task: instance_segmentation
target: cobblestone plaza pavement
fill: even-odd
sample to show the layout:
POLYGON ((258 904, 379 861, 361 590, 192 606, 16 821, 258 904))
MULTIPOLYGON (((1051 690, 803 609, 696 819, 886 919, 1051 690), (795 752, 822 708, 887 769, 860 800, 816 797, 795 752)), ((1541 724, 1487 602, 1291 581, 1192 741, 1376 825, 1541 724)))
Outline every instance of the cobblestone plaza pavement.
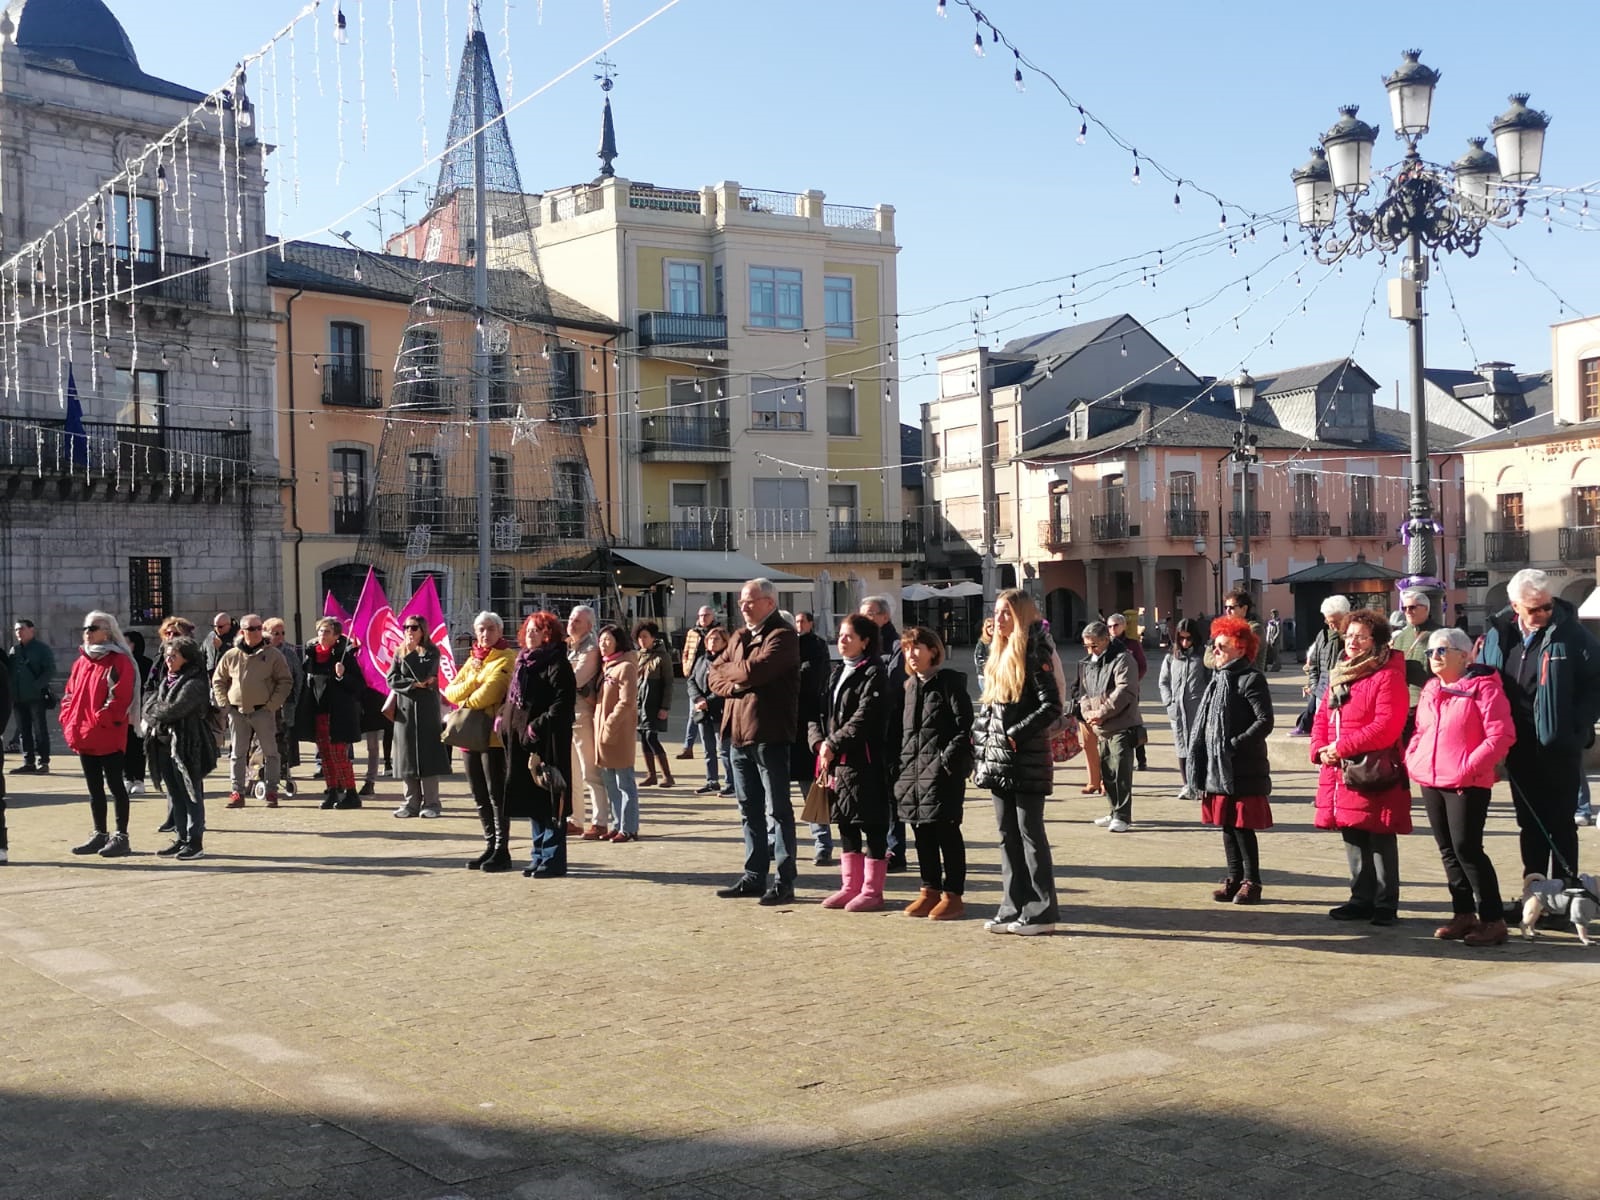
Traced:
MULTIPOLYGON (((1331 923, 1325 910, 1347 897, 1340 839, 1310 828, 1311 772, 1277 773, 1277 827, 1261 838, 1267 902, 1257 909, 1212 903, 1222 847, 1177 793, 1168 732, 1148 687, 1152 769, 1137 776, 1134 833, 1113 836, 1090 825, 1101 801, 1080 796, 1081 763, 1062 769, 1049 815, 1065 924, 1056 938, 990 937, 980 925, 999 897, 993 819, 986 799, 968 800, 972 918, 953 925, 819 909, 837 873, 802 865, 798 902, 775 910, 714 897, 741 861, 734 802, 692 795, 702 764, 686 764, 676 789, 645 791, 641 842, 571 845, 572 875, 547 881, 462 870, 482 842, 458 771, 439 822, 391 820, 397 783, 360 811, 318 811, 314 798, 229 811, 212 795, 205 858, 189 865, 155 858, 163 800, 135 799, 131 859, 77 858, 67 850, 90 830, 76 760, 58 755, 48 778, 11 777, 11 865, 0 870, 0 1197, 360 1197, 364 1198, 1049 1196, 1550 1197, 1590 1192, 1600 1175, 1600 1117, 1592 1095, 1600 955, 1565 931, 1478 952, 1430 938, 1450 907, 1427 827, 1402 842, 1402 923, 1392 930, 1331 923)), ((1497 792, 1489 848, 1508 891, 1518 876, 1514 823, 1497 792)), ((896 911, 917 892, 915 870, 889 879, 896 911)), ((1292 677, 1279 675, 1280 728, 1289 727, 1292 677)))

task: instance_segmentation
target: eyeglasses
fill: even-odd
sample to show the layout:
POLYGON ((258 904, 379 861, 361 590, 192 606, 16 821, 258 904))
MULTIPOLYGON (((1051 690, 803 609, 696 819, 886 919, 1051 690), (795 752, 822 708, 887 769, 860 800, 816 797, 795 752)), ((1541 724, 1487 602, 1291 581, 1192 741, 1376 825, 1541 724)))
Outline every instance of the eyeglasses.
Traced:
POLYGON ((262 630, 264 626, 258 625, 253 626, 242 626, 241 629, 246 632, 258 632, 262 630))
POLYGON ((82 632, 84 633, 101 632, 103 627, 91 624, 83 627, 82 632))
POLYGON ((1222 607, 1224 611, 1235 611, 1239 606, 1233 604, 1225 603, 1222 607))
POLYGON ((1429 606, 1418 604, 1407 604, 1402 606, 1403 611, 1425 611, 1429 606))
POLYGON ((1535 606, 1527 606, 1524 611, 1530 615, 1542 613, 1549 613, 1553 612, 1553 603, 1546 603, 1546 604, 1535 606))
POLYGON ((1213 643, 1215 649, 1223 651, 1230 651, 1232 647, 1230 642, 1225 639, 1219 639, 1213 643))

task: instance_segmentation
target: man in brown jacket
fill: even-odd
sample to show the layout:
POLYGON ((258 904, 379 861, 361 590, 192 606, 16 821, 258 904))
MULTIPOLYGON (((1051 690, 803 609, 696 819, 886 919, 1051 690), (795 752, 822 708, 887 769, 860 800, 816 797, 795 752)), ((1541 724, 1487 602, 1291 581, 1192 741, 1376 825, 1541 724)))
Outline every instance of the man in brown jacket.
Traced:
POLYGON ((262 616, 250 614, 241 619, 238 643, 221 654, 212 678, 213 699, 218 709, 227 713, 232 731, 231 791, 227 808, 243 807, 252 736, 261 748, 267 807, 277 807, 281 765, 277 735, 277 714, 293 692, 293 677, 283 653, 264 640, 262 616))
POLYGON ((769 579, 753 579, 744 585, 738 601, 745 625, 734 634, 730 647, 707 673, 711 691, 726 699, 721 733, 731 747, 730 761, 746 847, 743 874, 733 885, 716 893, 723 898, 759 897, 764 906, 792 903, 796 876, 796 830, 790 783, 790 750, 797 731, 800 659, 797 633, 778 613, 777 589, 769 579), (768 888, 768 866, 776 866, 776 882, 768 888))

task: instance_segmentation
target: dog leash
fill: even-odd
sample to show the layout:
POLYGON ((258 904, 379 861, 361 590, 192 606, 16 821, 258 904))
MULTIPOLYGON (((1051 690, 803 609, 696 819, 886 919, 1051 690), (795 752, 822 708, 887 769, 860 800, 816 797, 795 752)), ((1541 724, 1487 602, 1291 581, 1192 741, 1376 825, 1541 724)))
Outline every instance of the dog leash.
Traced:
POLYGON ((1563 878, 1572 882, 1563 890, 1567 896, 1585 896, 1600 906, 1600 896, 1582 884, 1579 874, 1558 848, 1549 830, 1533 807, 1525 798, 1520 787, 1508 774, 1507 780, 1511 787, 1514 802, 1522 806, 1546 840, 1553 857, 1563 873, 1563 878))

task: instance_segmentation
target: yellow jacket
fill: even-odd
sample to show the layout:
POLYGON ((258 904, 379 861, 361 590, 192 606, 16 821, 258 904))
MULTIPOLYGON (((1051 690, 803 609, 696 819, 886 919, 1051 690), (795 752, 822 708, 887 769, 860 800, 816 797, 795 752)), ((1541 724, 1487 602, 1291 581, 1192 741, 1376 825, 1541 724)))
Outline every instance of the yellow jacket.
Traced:
MULTIPOLYGON (((516 651, 509 647, 491 650, 482 660, 468 656, 458 669, 456 674, 443 693, 445 700, 457 707, 497 714, 504 702, 509 688, 516 651)), ((490 745, 494 747, 502 746, 498 733, 491 736, 490 745)))

